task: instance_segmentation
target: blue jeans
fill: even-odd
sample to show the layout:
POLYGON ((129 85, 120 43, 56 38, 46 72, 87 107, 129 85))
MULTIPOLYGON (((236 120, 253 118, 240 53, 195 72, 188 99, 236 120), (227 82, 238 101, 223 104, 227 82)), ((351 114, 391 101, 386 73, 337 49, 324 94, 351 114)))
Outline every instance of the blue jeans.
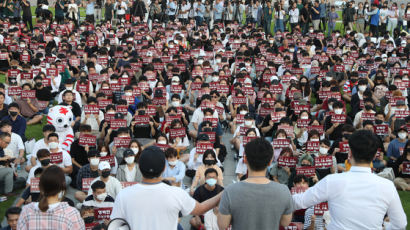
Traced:
POLYGON ((265 34, 271 34, 271 29, 270 31, 271 27, 271 20, 265 20, 264 27, 265 34))
POLYGON ((275 33, 280 30, 282 32, 284 32, 284 20, 282 19, 276 19, 275 32, 275 33))
POLYGON ((201 26, 203 21, 203 17, 197 16, 195 18, 196 24, 197 26, 201 26))

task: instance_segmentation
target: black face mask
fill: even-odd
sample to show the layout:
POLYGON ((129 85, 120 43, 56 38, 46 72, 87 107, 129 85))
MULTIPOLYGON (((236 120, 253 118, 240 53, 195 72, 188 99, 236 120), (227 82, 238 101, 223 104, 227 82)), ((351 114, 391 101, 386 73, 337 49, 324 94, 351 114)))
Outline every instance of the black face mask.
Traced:
POLYGON ((205 158, 204 163, 206 165, 213 165, 217 162, 214 160, 206 160, 205 158))
POLYGON ((305 82, 300 82, 301 87, 302 86, 306 86, 307 83, 305 82))
POLYGON ((9 111, 10 116, 14 117, 18 115, 18 113, 14 111, 9 111))
POLYGON ((83 219, 85 224, 90 224, 94 222, 94 216, 89 216, 87 217, 86 217, 83 219))
POLYGON ((370 110, 374 107, 370 105, 369 105, 365 105, 365 109, 368 110, 370 110))
POLYGON ((35 83, 36 87, 41 87, 42 86, 42 82, 37 82, 35 83))
POLYGON ((44 167, 49 165, 50 163, 50 159, 44 159, 40 161, 42 167, 43 166, 44 167))
POLYGON ((284 110, 281 108, 275 108, 275 112, 280 112, 284 110))
POLYGON ((343 137, 348 140, 350 138, 351 134, 343 134, 343 137))
POLYGON ((301 164, 302 167, 308 167, 312 165, 305 164, 301 164))
POLYGON ((375 121, 375 125, 376 123, 378 125, 383 123, 383 121, 378 119, 376 119, 375 121))
POLYGON ((110 171, 102 171, 101 174, 102 177, 105 178, 109 177, 110 173, 110 171))
POLYGON ((352 79, 350 81, 353 83, 355 83, 359 80, 357 79, 352 79))

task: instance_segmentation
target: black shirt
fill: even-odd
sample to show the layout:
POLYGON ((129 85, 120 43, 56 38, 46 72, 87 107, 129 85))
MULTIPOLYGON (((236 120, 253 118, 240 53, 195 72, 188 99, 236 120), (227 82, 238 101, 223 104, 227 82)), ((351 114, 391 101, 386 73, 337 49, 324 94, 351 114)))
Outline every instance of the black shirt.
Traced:
POLYGON ((76 117, 74 118, 81 117, 81 109, 79 105, 77 105, 79 104, 73 101, 71 104, 72 105, 70 105, 65 102, 60 103, 60 105, 69 106, 73 107, 72 108, 72 110, 71 108, 73 115, 76 117))
MULTIPOLYGON (((352 121, 350 117, 348 116, 346 116, 346 120, 345 123, 343 124, 339 124, 329 136, 330 141, 331 140, 335 140, 343 138, 342 137, 342 131, 343 125, 345 124, 349 124, 352 125, 352 121)), ((327 116, 325 120, 324 129, 326 131, 332 127, 333 123, 331 122, 332 116, 327 116)))
POLYGON ((197 188, 194 193, 193 198, 200 203, 209 199, 215 196, 225 189, 221 186, 217 184, 215 185, 215 189, 211 191, 205 188, 205 184, 197 188))
POLYGON ((84 147, 79 145, 79 138, 72 143, 72 144, 70 148, 70 153, 72 158, 76 160, 76 162, 80 164, 82 166, 89 163, 88 160, 87 152, 86 152, 84 147))
POLYGON ((40 101, 50 101, 52 98, 51 90, 44 87, 41 89, 36 88, 36 98, 40 101))
POLYGON ((24 5, 26 4, 22 2, 21 5, 21 6, 23 13, 23 17, 26 18, 30 18, 30 20, 32 16, 31 12, 31 8, 30 3, 28 0, 25 2, 29 5, 28 6, 24 5))
POLYGON ((3 108, 4 109, 0 110, 0 119, 1 121, 4 117, 8 116, 8 106, 5 104, 3 104, 3 108))

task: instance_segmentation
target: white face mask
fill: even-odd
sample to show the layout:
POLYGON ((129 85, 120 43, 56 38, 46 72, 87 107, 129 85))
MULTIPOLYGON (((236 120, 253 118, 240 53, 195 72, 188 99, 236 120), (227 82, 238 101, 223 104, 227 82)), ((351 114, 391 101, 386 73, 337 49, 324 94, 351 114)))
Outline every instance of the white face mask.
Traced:
POLYGON ((240 114, 243 115, 245 115, 249 112, 242 110, 244 111, 240 111, 240 114))
POLYGON ((313 30, 309 30, 309 33, 313 33, 315 31, 313 30))
POLYGON ((176 166, 177 165, 177 161, 168 161, 168 164, 171 166, 176 166))
POLYGON ((295 50, 293 49, 289 49, 289 50, 292 54, 295 50))
POLYGON ((108 152, 100 152, 100 156, 103 157, 107 156, 108 152))
POLYGON ((212 81, 215 82, 219 81, 219 77, 218 76, 214 76, 213 78, 212 76, 212 81))
POLYGON ((55 142, 51 142, 48 144, 50 149, 57 149, 59 145, 59 143, 55 142))
POLYGON ((201 59, 200 59, 196 62, 200 65, 204 64, 203 63, 203 60, 201 59))
POLYGON ((382 60, 383 62, 387 62, 387 58, 383 58, 382 60))
POLYGON ((96 198, 101 201, 104 201, 107 196, 107 193, 103 193, 98 195, 97 194, 96 198))
POLYGON ((318 142, 320 140, 318 139, 310 139, 311 141, 318 142))
POLYGON ((326 77, 326 79, 325 77, 326 81, 330 81, 334 78, 330 77, 326 77))
POLYGON ((66 90, 73 90, 73 87, 66 87, 66 90))
POLYGON ((215 62, 219 64, 220 62, 221 64, 221 59, 217 58, 219 59, 215 59, 215 62))
POLYGON ((129 156, 131 157, 127 157, 126 156, 125 161, 127 164, 131 164, 134 163, 135 157, 136 156, 129 156))
POLYGON ((343 113, 343 109, 336 109, 334 110, 335 114, 339 114, 338 115, 343 113))
POLYGON ((133 95, 132 92, 127 92, 126 91, 125 96, 132 96, 133 95))
POLYGON ((245 126, 252 126, 253 122, 252 120, 245 120, 244 122, 245 126))
POLYGON ((323 147, 320 147, 319 149, 319 153, 323 155, 327 154, 328 153, 328 149, 323 147))
POLYGON ((396 57, 396 54, 392 54, 392 57, 396 57))
POLYGON ((358 88, 360 92, 364 92, 366 90, 367 86, 363 85, 359 85, 361 86, 358 86, 358 88))
POLYGON ((139 148, 131 148, 131 150, 135 153, 133 154, 137 154, 139 150, 139 148))
POLYGON ((179 107, 180 106, 180 102, 178 101, 172 101, 171 104, 173 107, 179 107))
POLYGON ((302 115, 301 119, 305 120, 310 118, 307 116, 303 116, 302 115))
POLYGON ((166 145, 168 143, 164 140, 160 140, 156 143, 163 145, 166 145))
POLYGON ((403 140, 407 138, 407 133, 403 132, 399 132, 401 133, 398 133, 399 138, 403 140))
POLYGON ((98 158, 91 158, 90 160, 90 164, 94 166, 97 166, 99 163, 100 159, 98 158))

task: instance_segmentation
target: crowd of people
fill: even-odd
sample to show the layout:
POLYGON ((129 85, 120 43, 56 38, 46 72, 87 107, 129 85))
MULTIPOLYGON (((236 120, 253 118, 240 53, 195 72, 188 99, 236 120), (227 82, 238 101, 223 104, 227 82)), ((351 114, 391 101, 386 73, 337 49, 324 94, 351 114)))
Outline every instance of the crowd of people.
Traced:
MULTIPOLYGON (((58 0, 52 6, 45 0, 38 0, 33 23, 29 0, 5 0, 0 8, 0 73, 5 75, 5 82, 0 84, 0 177, 2 201, 14 195, 19 188, 25 189, 6 214, 9 229, 106 229, 112 219, 123 218, 134 229, 182 229, 178 218, 191 214, 190 226, 194 229, 274 229, 291 225, 290 229, 367 229, 366 222, 375 228, 405 229, 407 222, 396 190, 410 191, 410 143, 407 138, 410 128, 409 94, 410 5, 376 1, 364 2, 347 1, 340 9, 326 0, 316 1, 193 1, 91 0, 82 2, 58 0), (380 214, 357 222, 349 221, 331 206, 338 202, 345 203, 338 209, 347 212, 345 199, 368 184, 365 179, 372 180, 369 186, 389 194, 374 199, 384 199, 380 214), (350 177, 364 179, 350 193, 342 194, 346 176, 365 172, 372 176, 350 177), (226 186, 224 161, 228 158, 235 160, 235 184, 226 186), (42 131, 32 140, 33 132, 40 122, 42 131), (69 189, 75 189, 74 198, 65 196, 69 189), (271 206, 262 208, 267 200, 276 200, 271 206), (85 8, 85 19, 80 16, 80 8, 85 8)), ((360 199, 349 207, 361 202, 366 207, 372 203, 360 199)))

